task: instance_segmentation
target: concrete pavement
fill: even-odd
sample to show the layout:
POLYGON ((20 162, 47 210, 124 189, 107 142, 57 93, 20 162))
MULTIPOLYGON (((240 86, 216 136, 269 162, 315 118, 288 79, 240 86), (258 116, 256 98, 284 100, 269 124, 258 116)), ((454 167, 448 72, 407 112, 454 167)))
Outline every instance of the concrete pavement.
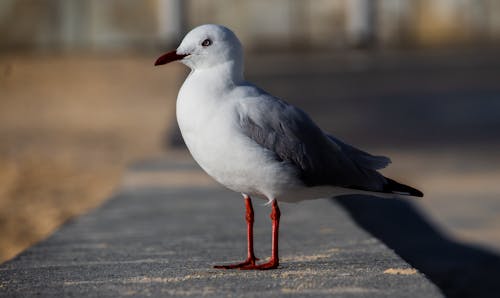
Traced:
MULTIPOLYGON (((101 207, 68 223, 46 240, 34 246, 0 267, 0 296, 38 296, 47 297, 70 296, 85 296, 114 297, 118 296, 259 297, 313 297, 317 296, 366 297, 442 297, 438 288, 381 242, 358 227, 337 204, 329 200, 319 200, 294 204, 282 204, 281 247, 281 265, 278 270, 264 271, 214 270, 211 265, 240 260, 245 256, 245 230, 243 201, 239 195, 212 184, 203 182, 194 187, 174 186, 161 182, 172 178, 168 173, 182 173, 194 177, 192 181, 205 181, 201 172, 191 161, 177 161, 148 161, 133 167, 121 190, 101 207), (143 174, 150 178, 141 180, 143 174)), ((256 254, 265 259, 270 254, 270 231, 269 208, 260 201, 254 201, 256 216, 256 254)))

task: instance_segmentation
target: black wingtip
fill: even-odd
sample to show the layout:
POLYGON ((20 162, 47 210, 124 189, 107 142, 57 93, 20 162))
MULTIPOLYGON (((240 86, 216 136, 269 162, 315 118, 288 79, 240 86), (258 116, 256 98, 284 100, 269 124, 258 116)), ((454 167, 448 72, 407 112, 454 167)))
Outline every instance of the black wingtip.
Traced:
POLYGON ((387 182, 384 186, 384 192, 398 194, 403 195, 407 195, 417 197, 423 197, 424 195, 422 192, 417 189, 414 188, 407 185, 402 184, 391 179, 386 177, 387 182))

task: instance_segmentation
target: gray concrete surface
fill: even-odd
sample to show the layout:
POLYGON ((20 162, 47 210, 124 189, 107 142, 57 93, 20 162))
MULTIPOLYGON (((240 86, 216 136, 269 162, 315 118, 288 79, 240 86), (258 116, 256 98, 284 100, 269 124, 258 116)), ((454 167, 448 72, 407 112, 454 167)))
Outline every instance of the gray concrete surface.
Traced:
MULTIPOLYGON (((319 200, 295 204, 282 204, 281 254, 282 260, 279 270, 261 271, 218 270, 210 268, 215 264, 241 260, 245 255, 245 230, 243 201, 239 195, 213 185, 193 187, 163 187, 160 179, 157 186, 131 183, 142 175, 184 171, 193 175, 200 174, 192 162, 153 162, 133 166, 130 178, 116 195, 99 208, 68 223, 46 240, 34 246, 0 267, 0 296, 40 296, 44 297, 83 296, 115 297, 119 296, 258 297, 304 297, 327 296, 350 297, 442 297, 438 288, 379 241, 356 226, 339 205, 329 200, 319 200)), ((270 252, 270 231, 269 208, 260 201, 254 201, 256 216, 256 252, 258 257, 267 258, 270 252)))

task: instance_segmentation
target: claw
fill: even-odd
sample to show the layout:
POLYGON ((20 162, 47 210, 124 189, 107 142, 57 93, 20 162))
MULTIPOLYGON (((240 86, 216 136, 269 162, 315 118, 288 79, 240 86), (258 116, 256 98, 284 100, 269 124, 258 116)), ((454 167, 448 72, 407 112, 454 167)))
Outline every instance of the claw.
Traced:
POLYGON ((258 258, 253 257, 255 258, 250 258, 245 261, 241 263, 224 265, 217 265, 213 266, 213 268, 218 269, 241 269, 248 266, 255 266, 258 259, 258 258))
POLYGON ((274 269, 278 268, 279 263, 277 260, 273 259, 272 258, 269 262, 261 264, 250 264, 246 266, 240 267, 238 268, 241 270, 265 270, 274 269))

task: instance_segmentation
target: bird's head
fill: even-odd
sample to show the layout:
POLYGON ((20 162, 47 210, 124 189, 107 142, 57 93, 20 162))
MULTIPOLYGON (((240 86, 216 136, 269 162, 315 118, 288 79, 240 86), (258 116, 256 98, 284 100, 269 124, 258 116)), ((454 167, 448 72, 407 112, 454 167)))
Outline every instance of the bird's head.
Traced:
POLYGON ((186 35, 177 49, 164 54, 155 61, 155 66, 166 64, 170 62, 178 60, 192 69, 202 69, 211 68, 222 64, 231 63, 239 67, 242 63, 243 57, 241 43, 233 32, 224 26, 211 24, 206 24, 193 29, 186 35))

